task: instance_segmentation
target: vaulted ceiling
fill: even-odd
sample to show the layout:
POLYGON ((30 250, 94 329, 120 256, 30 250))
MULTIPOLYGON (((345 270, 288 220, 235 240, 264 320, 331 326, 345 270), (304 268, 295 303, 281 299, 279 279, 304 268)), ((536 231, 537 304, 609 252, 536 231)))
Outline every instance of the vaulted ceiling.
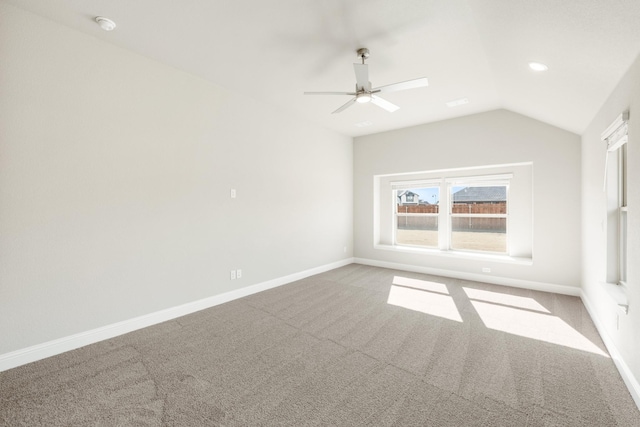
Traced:
POLYGON ((292 118, 306 119, 346 135, 363 135, 500 108, 505 108, 580 134, 640 52, 640 0, 197 0, 2 0, 118 46, 192 73, 213 83, 290 114, 292 118), (352 63, 358 62, 355 51, 364 46, 372 52, 368 62, 373 87, 421 77, 429 78, 429 87, 385 94, 384 98, 401 108, 392 114, 370 104, 357 104, 338 114, 330 114, 350 98, 339 96, 304 96, 303 91, 353 91, 355 79, 352 63), (93 20, 95 16, 105 16, 116 22, 117 28, 109 33, 102 30, 93 20), (542 62, 550 68, 545 72, 534 72, 527 67, 530 61, 542 62), (445 103, 466 97, 470 103, 451 108, 445 103))

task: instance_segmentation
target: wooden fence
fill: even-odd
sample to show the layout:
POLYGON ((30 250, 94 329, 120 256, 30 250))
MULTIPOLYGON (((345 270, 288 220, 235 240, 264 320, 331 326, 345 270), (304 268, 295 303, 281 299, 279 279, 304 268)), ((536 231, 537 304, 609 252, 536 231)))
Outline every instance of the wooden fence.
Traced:
MULTIPOLYGON (((438 216, 427 216, 401 215, 404 214, 437 214, 439 211, 439 205, 428 205, 398 205, 397 228, 407 230, 438 230, 438 216)), ((506 218, 474 218, 473 216, 452 218, 452 231, 464 231, 506 233, 506 218)), ((506 202, 498 203, 473 203, 471 204, 459 203, 454 204, 452 208, 454 214, 506 214, 506 202)))

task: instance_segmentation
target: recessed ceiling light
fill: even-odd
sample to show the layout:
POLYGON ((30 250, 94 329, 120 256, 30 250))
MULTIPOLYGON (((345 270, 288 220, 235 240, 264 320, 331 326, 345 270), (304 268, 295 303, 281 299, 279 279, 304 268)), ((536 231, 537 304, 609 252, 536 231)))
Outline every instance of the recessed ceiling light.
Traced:
POLYGON ((445 104, 449 107, 454 107, 466 104, 470 103, 468 102, 470 101, 466 98, 461 98, 456 100, 448 102, 445 104))
POLYGON ((99 16, 95 18, 95 20, 100 26, 103 30, 108 31, 112 31, 116 26, 115 22, 109 19, 104 17, 99 16))
POLYGON ((355 124, 356 127, 364 127, 369 126, 373 124, 371 121, 364 121, 355 124))
POLYGON ((547 71, 548 69, 548 67, 544 64, 537 62, 529 62, 529 64, 528 64, 530 68, 531 69, 535 71, 547 71))

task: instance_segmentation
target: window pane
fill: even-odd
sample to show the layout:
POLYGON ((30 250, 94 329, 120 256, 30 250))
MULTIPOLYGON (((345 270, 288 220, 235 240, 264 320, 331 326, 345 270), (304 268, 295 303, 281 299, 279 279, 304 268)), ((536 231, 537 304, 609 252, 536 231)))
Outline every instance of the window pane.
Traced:
POLYGON ((619 239, 620 243, 619 264, 619 280, 623 282, 627 282, 627 211, 620 208, 620 230, 619 239))
POLYGON ((452 217, 451 248, 454 249, 474 250, 506 253, 506 218, 478 218, 471 216, 467 217, 452 217))
POLYGON ((620 206, 627 206, 627 146, 625 143, 619 150, 619 175, 620 199, 620 206))
POLYGON ((413 245, 431 247, 438 247, 438 219, 437 215, 439 211, 439 187, 427 187, 423 188, 414 188, 396 191, 396 216, 397 220, 396 229, 396 244, 405 245, 413 245))
POLYGON ((438 213, 439 193, 439 187, 431 187, 427 188, 413 188, 405 190, 398 190, 396 193, 396 197, 397 213, 438 213))
POLYGON ((507 214, 507 187, 503 185, 499 186, 458 186, 452 187, 452 207, 451 213, 458 214, 507 214))
POLYGON ((470 186, 455 186, 451 188, 451 214, 465 215, 465 217, 451 217, 451 248, 455 249, 485 251, 489 252, 506 253, 507 249, 506 244, 506 218, 493 218, 475 217, 474 215, 492 214, 496 215, 507 215, 507 185, 485 186, 470 186))
POLYGON ((425 246, 428 247, 438 247, 438 216, 424 215, 410 216, 400 215, 397 217, 396 244, 425 246))

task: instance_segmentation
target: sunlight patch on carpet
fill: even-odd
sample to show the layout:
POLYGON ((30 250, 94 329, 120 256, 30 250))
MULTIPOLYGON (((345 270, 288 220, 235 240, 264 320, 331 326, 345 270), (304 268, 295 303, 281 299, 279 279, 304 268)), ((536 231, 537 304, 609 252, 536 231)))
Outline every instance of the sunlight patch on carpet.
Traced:
POLYGON ((475 289, 463 288, 469 297, 473 306, 487 328, 567 347, 606 357, 610 357, 592 342, 560 318, 551 314, 536 301, 531 298, 520 297, 492 292, 480 291, 475 289))
POLYGON ((501 304, 523 309, 537 311, 545 313, 551 313, 543 306, 533 298, 517 296, 503 293, 470 288, 462 288, 470 300, 476 300, 493 303, 501 304))
POLYGON ((389 294, 387 302, 389 304, 459 322, 463 322, 453 299, 444 284, 396 276, 393 281, 389 294))

